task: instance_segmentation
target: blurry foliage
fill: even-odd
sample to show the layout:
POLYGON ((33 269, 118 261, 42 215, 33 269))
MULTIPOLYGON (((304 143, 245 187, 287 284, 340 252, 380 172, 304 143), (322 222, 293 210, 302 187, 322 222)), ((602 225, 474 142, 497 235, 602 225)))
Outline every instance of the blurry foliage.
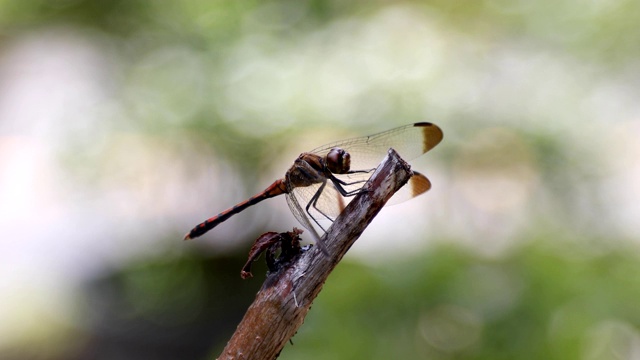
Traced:
MULTIPOLYGON (((613 354, 629 354, 640 341, 640 308, 636 305, 640 294, 640 284, 633 275, 640 272, 638 251, 613 250, 595 253, 588 247, 557 239, 530 239, 534 240, 513 250, 510 256, 499 259, 484 258, 453 245, 439 245, 426 254, 416 254, 402 262, 394 261, 370 267, 347 260, 340 264, 325 286, 291 345, 284 347, 280 359, 387 359, 391 358, 468 359, 612 359, 613 354)), ((89 317, 88 328, 76 329, 76 339, 83 339, 74 352, 64 354, 65 359, 106 359, 115 353, 119 359, 149 358, 160 359, 186 356, 203 359, 218 355, 264 278, 264 265, 260 264, 252 279, 242 281, 239 273, 243 258, 208 258, 186 254, 172 260, 163 257, 128 267, 85 286, 84 307, 89 317)))
MULTIPOLYGON (((63 358, 94 359, 129 359, 138 358, 151 359, 204 358, 213 344, 224 344, 250 304, 260 285, 258 281, 241 281, 239 272, 243 262, 243 257, 205 257, 196 253, 180 257, 163 256, 134 264, 86 284, 82 296, 83 313, 87 320, 84 328, 77 331, 83 337, 82 345, 73 353, 66 353, 63 358)), ((257 266, 263 271, 266 266, 257 266)))
MULTIPOLYGON (((629 62, 640 55, 640 49, 634 45, 640 42, 640 32, 637 27, 637 15, 640 11, 640 3, 632 0, 575 2, 571 0, 530 2, 520 1, 487 0, 483 1, 465 0, 452 1, 439 0, 430 2, 414 1, 402 2, 425 8, 439 15, 443 23, 466 32, 497 36, 501 34, 520 35, 525 33, 534 40, 554 43, 560 46, 567 46, 583 56, 612 64, 629 62)), ((4 0, 0 2, 0 22, 4 27, 3 31, 48 23, 61 23, 99 28, 112 34, 126 35, 132 32, 146 29, 163 30, 166 34, 183 32, 198 37, 206 37, 206 43, 213 44, 234 38, 238 33, 243 17, 250 11, 266 4, 259 1, 218 1, 192 0, 177 2, 158 2, 138 0, 99 1, 91 0, 34 0, 30 1, 4 0)), ((306 10, 304 19, 299 20, 293 31, 320 25, 324 21, 361 14, 366 15, 381 8, 385 1, 361 1, 351 2, 310 0, 303 2, 306 10)), ((273 26, 264 30, 279 31, 278 22, 285 22, 286 17, 278 17, 279 12, 284 16, 297 1, 270 1, 265 5, 269 10, 264 20, 272 22, 273 26)), ((170 36, 161 41, 172 41, 170 36)))
POLYGON ((281 359, 387 359, 391 358, 466 359, 612 359, 615 353, 625 360, 640 340, 640 308, 636 305, 640 294, 640 284, 633 276, 640 268, 637 251, 619 250, 597 254, 575 253, 584 251, 559 239, 539 239, 516 249, 506 259, 485 259, 449 245, 437 247, 428 254, 400 263, 392 262, 376 268, 370 268, 347 262, 340 265, 324 288, 291 347, 283 349, 281 359), (593 339, 592 335, 605 327, 626 339, 619 342, 605 336, 593 339))

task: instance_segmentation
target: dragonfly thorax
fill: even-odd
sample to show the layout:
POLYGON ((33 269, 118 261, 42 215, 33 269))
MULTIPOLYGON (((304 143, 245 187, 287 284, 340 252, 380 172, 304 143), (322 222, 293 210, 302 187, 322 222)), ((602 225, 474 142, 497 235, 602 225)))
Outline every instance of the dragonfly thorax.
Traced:
POLYGON ((305 187, 326 181, 326 178, 324 174, 324 161, 320 156, 310 153, 302 153, 295 161, 293 166, 289 169, 285 175, 285 181, 288 185, 289 188, 301 187, 305 187))
POLYGON ((350 160, 350 154, 344 150, 340 148, 332 148, 326 156, 325 159, 325 164, 328 170, 333 173, 338 174, 345 174, 349 172, 351 163, 350 160))

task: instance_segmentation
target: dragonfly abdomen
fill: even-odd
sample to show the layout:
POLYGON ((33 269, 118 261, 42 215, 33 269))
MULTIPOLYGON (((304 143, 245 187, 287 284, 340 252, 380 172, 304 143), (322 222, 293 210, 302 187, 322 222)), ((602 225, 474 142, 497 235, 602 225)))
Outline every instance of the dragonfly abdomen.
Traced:
POLYGON ((184 240, 192 239, 201 236, 221 223, 225 221, 234 215, 244 210, 249 207, 269 198, 284 194, 287 192, 284 179, 279 179, 273 183, 265 190, 244 201, 239 203, 232 207, 206 220, 195 227, 191 231, 185 235, 184 240))

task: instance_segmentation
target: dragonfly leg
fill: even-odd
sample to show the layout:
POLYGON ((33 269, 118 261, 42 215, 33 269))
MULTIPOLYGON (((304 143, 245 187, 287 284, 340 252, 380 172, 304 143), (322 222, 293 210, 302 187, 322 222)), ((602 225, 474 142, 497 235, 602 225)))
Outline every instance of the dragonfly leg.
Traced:
MULTIPOLYGON (((326 231, 316 218, 311 214, 310 209, 312 207, 320 214, 333 223, 334 219, 325 213, 319 208, 317 206, 319 199, 326 186, 327 182, 325 178, 321 185, 305 207, 305 209, 309 217, 325 232, 326 231)), ((359 188, 348 192, 343 186, 347 186, 364 183, 368 180, 367 179, 349 182, 340 179, 332 175, 327 176, 332 182, 335 188, 342 196, 347 197, 353 196, 369 190, 359 188)), ((350 171, 349 174, 362 173, 370 173, 376 169, 366 170, 350 171)))
POLYGON ((333 222, 333 219, 322 211, 317 207, 317 203, 327 183, 325 180, 307 204, 305 209, 310 218, 319 226, 322 231, 327 232, 324 228, 319 222, 311 213, 309 210, 311 206, 319 213, 329 220, 329 221, 333 222))
POLYGON ((374 167, 373 169, 365 170, 351 170, 347 172, 347 174, 364 173, 370 173, 374 171, 375 169, 374 167))
MULTIPOLYGON (((341 195, 346 197, 351 196, 357 195, 359 193, 367 190, 360 188, 350 191, 345 190, 343 186, 348 186, 367 182, 367 179, 359 180, 351 182, 348 182, 340 179, 331 174, 329 178, 331 179, 334 185, 341 195)), ((374 169, 364 170, 352 170, 346 173, 348 174, 367 173, 375 172, 375 167, 374 169)))
POLYGON ((340 179, 339 179, 332 175, 330 178, 336 189, 342 196, 347 197, 356 195, 361 192, 366 191, 368 191, 361 188, 356 189, 351 191, 347 191, 343 186, 348 186, 366 182, 368 180, 360 180, 352 182, 346 182, 340 179))

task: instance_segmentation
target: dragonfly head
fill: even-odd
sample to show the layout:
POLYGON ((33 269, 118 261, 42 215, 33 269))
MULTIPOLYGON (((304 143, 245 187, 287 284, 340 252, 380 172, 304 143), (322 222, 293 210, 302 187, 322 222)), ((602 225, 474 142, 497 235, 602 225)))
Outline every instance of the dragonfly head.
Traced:
POLYGON ((326 157, 326 165, 327 169, 333 173, 338 174, 343 174, 347 173, 350 169, 350 154, 344 150, 340 148, 332 148, 329 152, 326 157))

